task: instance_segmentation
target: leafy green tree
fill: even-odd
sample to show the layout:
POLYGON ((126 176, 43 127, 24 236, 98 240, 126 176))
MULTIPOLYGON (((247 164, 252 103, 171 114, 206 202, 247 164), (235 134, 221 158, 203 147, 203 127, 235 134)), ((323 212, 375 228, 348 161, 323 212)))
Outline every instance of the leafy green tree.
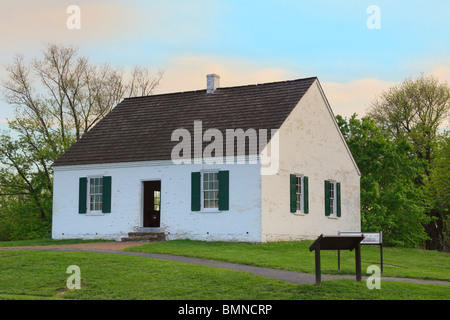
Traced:
MULTIPOLYGON (((52 230, 49 221, 43 221, 39 215, 40 209, 37 207, 34 201, 30 201, 28 194, 16 194, 14 195, 2 195, 0 198, 0 241, 11 240, 20 240, 42 238, 46 236, 52 230)), ((47 210, 51 210, 51 199, 47 197, 46 199, 42 198, 40 200, 41 206, 47 210)))
POLYGON ((396 139, 406 139, 412 143, 415 151, 419 159, 425 160, 427 164, 431 163, 435 146, 441 125, 448 119, 450 111, 450 86, 445 82, 440 82, 439 79, 433 76, 425 76, 423 75, 415 79, 406 79, 400 84, 391 88, 383 93, 371 103, 368 113, 390 136, 396 139))
POLYGON ((448 132, 444 132, 438 139, 434 158, 431 163, 430 170, 429 182, 427 186, 427 190, 429 197, 433 202, 431 216, 434 217, 431 228, 427 226, 429 233, 435 232, 434 236, 432 237, 434 241, 433 247, 435 247, 448 252, 450 251, 450 219, 449 215, 450 207, 450 137, 448 132))
POLYGON ((410 143, 405 139, 395 142, 369 117, 357 119, 355 113, 351 118, 347 120, 338 115, 337 120, 343 134, 361 171, 361 210, 362 230, 369 232, 383 231, 384 241, 388 244, 414 247, 423 243, 428 238, 422 223, 428 223, 428 218, 423 214, 426 207, 426 200, 420 187, 413 182, 422 172, 421 163, 417 158, 410 143))
MULTIPOLYGON (((435 184, 433 180, 437 179, 437 172, 432 176, 433 166, 441 161, 435 157, 443 157, 439 150, 439 141, 443 134, 443 126, 449 121, 450 107, 450 86, 446 83, 433 76, 423 76, 413 79, 408 79, 384 92, 372 102, 368 113, 391 139, 398 141, 405 139, 410 142, 418 158, 423 164, 423 174, 417 177, 415 183, 424 186, 426 190, 434 189, 428 184, 435 184)), ((442 242, 446 238, 443 233, 445 224, 446 210, 439 202, 433 200, 433 193, 429 193, 429 201, 433 204, 426 213, 431 218, 426 226, 427 231, 431 238, 427 243, 427 248, 442 250, 450 244, 442 242)))

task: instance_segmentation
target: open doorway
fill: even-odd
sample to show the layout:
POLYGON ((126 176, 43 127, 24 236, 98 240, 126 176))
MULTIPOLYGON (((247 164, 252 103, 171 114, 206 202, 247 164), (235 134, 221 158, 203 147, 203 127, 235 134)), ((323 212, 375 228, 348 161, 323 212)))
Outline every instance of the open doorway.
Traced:
POLYGON ((161 181, 143 181, 143 228, 160 228, 161 197, 161 181))

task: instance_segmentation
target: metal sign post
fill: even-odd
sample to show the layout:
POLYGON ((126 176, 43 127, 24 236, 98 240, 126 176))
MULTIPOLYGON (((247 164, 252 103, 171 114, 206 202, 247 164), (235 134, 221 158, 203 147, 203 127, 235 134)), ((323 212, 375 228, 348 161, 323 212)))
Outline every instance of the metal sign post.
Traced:
MULTIPOLYGON (((382 231, 373 233, 369 232, 340 232, 339 230, 338 235, 351 235, 356 236, 361 235, 365 238, 361 241, 360 245, 379 245, 380 247, 380 258, 381 274, 383 274, 383 264, 382 235, 382 231)), ((338 270, 340 270, 340 250, 338 250, 338 270)))

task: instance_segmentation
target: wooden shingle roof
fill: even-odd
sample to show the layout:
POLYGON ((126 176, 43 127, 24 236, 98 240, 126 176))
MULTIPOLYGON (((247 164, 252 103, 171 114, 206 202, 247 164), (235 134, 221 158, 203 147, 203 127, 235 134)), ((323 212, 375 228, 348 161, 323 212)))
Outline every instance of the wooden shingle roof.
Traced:
POLYGON ((103 119, 60 157, 54 162, 54 166, 161 160, 170 160, 173 147, 180 142, 171 140, 172 133, 175 129, 184 128, 190 131, 193 138, 194 121, 200 120, 204 131, 210 128, 215 128, 221 130, 225 138, 225 129, 269 129, 278 129, 309 88, 317 78, 313 77, 302 79, 253 85, 218 88, 213 94, 207 94, 205 90, 155 95, 125 99, 120 103, 103 119))

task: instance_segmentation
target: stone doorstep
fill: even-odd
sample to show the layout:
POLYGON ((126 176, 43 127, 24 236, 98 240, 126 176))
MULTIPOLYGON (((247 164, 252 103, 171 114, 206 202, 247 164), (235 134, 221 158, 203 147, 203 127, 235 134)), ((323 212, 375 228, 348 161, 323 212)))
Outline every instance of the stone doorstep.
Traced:
POLYGON ((165 236, 164 232, 130 232, 129 234, 128 232, 128 237, 122 238, 121 241, 165 241, 165 236))

